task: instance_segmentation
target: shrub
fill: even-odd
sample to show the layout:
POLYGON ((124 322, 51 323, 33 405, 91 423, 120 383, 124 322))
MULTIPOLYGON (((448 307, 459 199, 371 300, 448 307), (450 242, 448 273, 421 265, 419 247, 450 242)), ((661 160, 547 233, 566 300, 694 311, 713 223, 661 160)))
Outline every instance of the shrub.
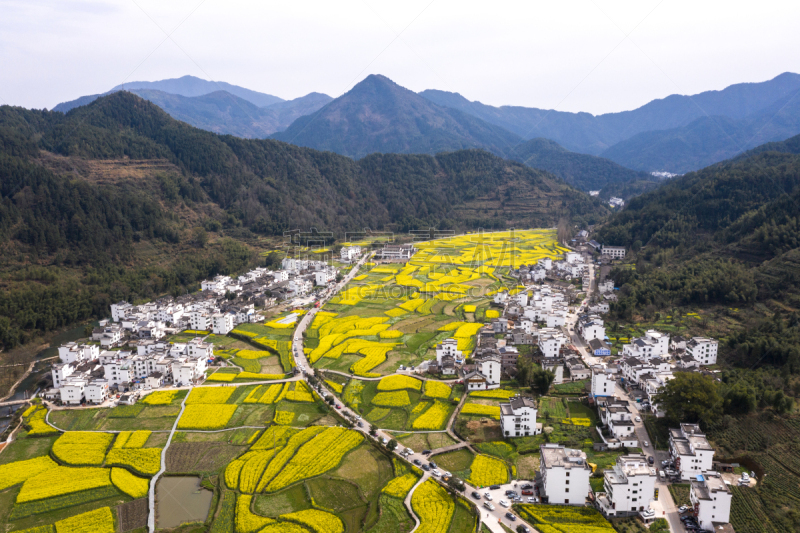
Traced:
POLYGON ((451 387, 445 383, 440 382, 432 380, 427 380, 425 383, 424 392, 426 397, 434 398, 447 399, 450 395, 452 391, 451 387))
POLYGON ((4 465, 0 465, 0 491, 23 482, 49 469, 56 468, 58 465, 48 456, 44 456, 31 459, 13 462, 4 465))
POLYGON ((474 485, 482 487, 497 484, 504 484, 508 482, 508 470, 505 462, 499 459, 485 455, 479 454, 475 458, 471 466, 471 473, 469 481, 474 485))
POLYGON ((344 525, 340 519, 335 515, 327 512, 315 509, 309 509, 289 514, 281 515, 280 518, 287 521, 295 522, 308 527, 316 533, 344 533, 344 525))
POLYGON ((225 404, 210 406, 212 405, 194 404, 192 405, 187 405, 179 421, 178 426, 179 429, 205 429, 207 430, 224 428, 233 415, 238 406, 225 404))
POLYGON ((394 374, 383 378, 380 381, 377 388, 378 391, 391 391, 403 389, 410 389, 418 391, 422 389, 422 381, 405 375, 394 374))
POLYGON ((148 495, 149 487, 149 480, 134 475, 123 468, 111 468, 111 482, 121 491, 135 499, 144 497, 148 495))
POLYGON ((85 432, 67 432, 57 439, 53 445, 52 450, 53 455, 58 459, 63 462, 70 465, 101 465, 106 455, 106 453, 115 435, 105 433, 85 432))
POLYGON ((420 519, 420 524, 414 533, 447 533, 455 509, 455 505, 452 499, 440 485, 431 479, 423 483, 415 490, 411 500, 413 509, 420 519))
POLYGON ((55 522, 56 533, 115 533, 116 530, 113 516, 110 507, 105 507, 84 513, 62 520, 55 522))

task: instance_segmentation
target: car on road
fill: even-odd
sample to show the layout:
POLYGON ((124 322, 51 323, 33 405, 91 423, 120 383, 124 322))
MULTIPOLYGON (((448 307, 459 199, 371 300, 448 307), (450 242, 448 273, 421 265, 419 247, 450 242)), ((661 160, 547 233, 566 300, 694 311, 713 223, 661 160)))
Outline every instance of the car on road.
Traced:
POLYGON ((357 422, 357 426, 360 428, 364 427, 363 426, 362 422, 358 421, 360 422, 357 422))
POLYGON ((499 503, 502 506, 507 508, 510 507, 510 503, 508 501, 504 500, 500 500, 499 503))
POLYGON ((445 471, 443 474, 444 477, 452 477, 452 475, 449 471, 445 471))
POLYGON ((474 490, 471 494, 474 499, 481 499, 481 496, 479 492, 475 491, 474 490))
POLYGON ((491 511, 494 511, 495 508, 494 505, 487 501, 488 502, 484 502, 484 507, 487 509, 491 511))
POLYGON ((427 465, 423 464, 421 468, 425 471, 429 471, 432 469, 427 465))
POLYGON ((421 466, 422 463, 421 462, 419 459, 414 459, 413 462, 415 465, 420 466, 421 466))
POLYGON ((341 410, 342 408, 342 406, 337 404, 336 407, 336 409, 341 410))
POLYGON ((636 422, 640 422, 642 421, 641 417, 637 416, 636 418, 635 416, 635 420, 636 422))
POLYGON ((524 526, 518 526, 518 531, 522 531, 524 533, 530 533, 530 529, 528 527, 524 526), (522 529, 519 529, 520 528, 522 529))
POLYGON ((516 516, 511 513, 512 512, 507 512, 505 515, 506 518, 511 521, 516 521, 516 516))
POLYGON ((489 487, 489 490, 496 490, 502 488, 498 485, 493 485, 489 487))
POLYGON ((421 451, 422 455, 429 455, 431 452, 431 450, 426 450, 428 449, 421 451))
POLYGON ((436 469, 434 468, 438 468, 438 466, 435 462, 431 461, 430 460, 429 465, 430 467, 436 469))
POLYGON ((643 444, 644 447, 649 447, 650 445, 649 441, 644 441, 643 444))
POLYGON ((651 465, 655 464, 654 463, 654 458, 652 456, 648 456, 648 463, 651 465))
POLYGON ((439 477, 441 476, 441 472, 438 471, 438 469, 434 469, 431 474, 437 477, 439 477))
POLYGON ((413 455, 415 452, 410 448, 406 448, 405 452, 410 455, 413 455))
POLYGON ((485 492, 484 495, 485 499, 489 501, 492 501, 492 497, 490 493, 489 492, 485 492))

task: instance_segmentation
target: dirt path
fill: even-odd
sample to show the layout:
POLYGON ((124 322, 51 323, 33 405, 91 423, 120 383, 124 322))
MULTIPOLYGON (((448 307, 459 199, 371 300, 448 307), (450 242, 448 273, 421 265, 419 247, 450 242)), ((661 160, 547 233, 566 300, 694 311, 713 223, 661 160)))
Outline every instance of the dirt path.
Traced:
POLYGON ((185 410, 186 400, 191 392, 191 386, 188 393, 181 403, 181 410, 176 419, 167 441, 162 451, 161 458, 161 469, 151 478, 148 499, 149 510, 148 521, 148 529, 150 533, 155 533, 155 489, 158 479, 166 471, 166 454, 170 445, 175 432, 181 417, 185 410))

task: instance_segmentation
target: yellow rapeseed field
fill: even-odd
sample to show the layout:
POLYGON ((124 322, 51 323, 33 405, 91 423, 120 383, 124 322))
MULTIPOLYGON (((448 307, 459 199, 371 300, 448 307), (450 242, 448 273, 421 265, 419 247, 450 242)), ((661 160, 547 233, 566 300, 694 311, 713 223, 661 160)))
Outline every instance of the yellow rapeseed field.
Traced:
POLYGON ((275 522, 274 520, 256 515, 250 510, 252 495, 241 494, 237 496, 235 518, 235 529, 236 533, 255 533, 263 530, 264 527, 275 522))
POLYGON ((135 499, 147 496, 149 488, 149 479, 139 477, 129 472, 123 468, 112 468, 111 473, 111 481, 118 489, 135 499))
POLYGON ((113 515, 109 506, 98 509, 81 514, 62 520, 55 522, 56 533, 115 533, 116 530, 113 515))
POLYGON ((162 448, 141 448, 137 449, 115 448, 110 451, 106 459, 106 464, 110 466, 127 466, 139 473, 147 475, 153 475, 157 473, 160 468, 161 452, 162 448))
POLYGON ((315 509, 308 509, 302 511, 281 515, 279 519, 301 524, 310 528, 315 533, 344 533, 344 525, 340 519, 335 515, 327 512, 315 509))
POLYGON ((453 500, 439 484, 432 480, 427 480, 415 490, 411 500, 413 509, 420 519, 420 524, 414 533, 447 533, 455 508, 453 500))
POLYGON ((452 391, 451 387, 445 383, 432 380, 428 380, 425 382, 424 393, 426 397, 444 399, 449 397, 452 391))
POLYGON ((424 430, 439 430, 447 421, 449 410, 448 405, 440 401, 435 401, 424 413, 414 420, 412 425, 413 429, 424 430))
POLYGON ((470 403, 468 401, 462 408, 461 413, 471 415, 477 415, 490 417, 500 420, 500 406, 494 406, 470 403))
POLYGON ((111 485, 110 474, 110 469, 91 467, 74 468, 62 466, 58 466, 46 470, 26 480, 23 485, 17 497, 17 503, 39 500, 72 493, 111 485))
POLYGON ((408 376, 398 374, 394 374, 383 378, 380 381, 377 388, 378 391, 391 391, 403 389, 409 389, 419 391, 422 387, 422 381, 408 376))
POLYGON ((156 391, 149 394, 142 398, 141 403, 148 405, 169 405, 174 399, 178 392, 176 389, 171 391, 156 391))
POLYGON ((59 465, 53 461, 49 456, 45 456, 9 463, 4 465, 0 465, 0 491, 23 482, 49 469, 55 468, 59 465))
POLYGON ((191 405, 187 405, 178 423, 178 429, 197 429, 206 430, 221 429, 225 427, 237 409, 237 405, 220 404, 218 405, 195 404, 191 405))
POLYGON ((375 395, 372 400, 372 404, 379 406, 390 407, 401 407, 410 405, 410 399, 407 390, 398 390, 400 391, 384 392, 380 392, 375 395))
POLYGON ((235 390, 234 387, 194 387, 186 400, 186 405, 199 404, 225 404, 235 390))
POLYGON ((406 496, 418 479, 413 473, 408 473, 393 479, 383 488, 382 492, 392 496, 404 499, 406 496))
POLYGON ((114 434, 90 432, 76 432, 66 432, 54 442, 51 453, 59 460, 70 465, 101 465, 114 436, 114 434))
POLYGON ((504 484, 508 482, 508 469, 505 463, 501 460, 487 455, 480 454, 475 457, 471 466, 471 475, 468 481, 476 486, 481 487, 497 484, 504 484))

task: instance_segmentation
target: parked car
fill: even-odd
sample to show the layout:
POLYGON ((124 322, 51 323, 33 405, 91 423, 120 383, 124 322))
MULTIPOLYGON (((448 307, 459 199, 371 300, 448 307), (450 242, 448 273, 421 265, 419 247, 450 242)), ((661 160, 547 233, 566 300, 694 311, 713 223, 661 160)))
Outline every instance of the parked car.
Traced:
POLYGON ((443 474, 443 477, 452 477, 452 475, 449 471, 445 471, 443 474))
POLYGON ((336 406, 335 406, 337 410, 341 410, 342 408, 342 406, 337 404, 336 406))
POLYGON ((437 476, 435 477, 439 477, 441 476, 441 472, 438 471, 438 469, 434 469, 433 471, 432 469, 432 475, 437 476))
POLYGON ((645 447, 649 447, 650 445, 649 441, 644 441, 643 446, 645 447))
POLYGON ((507 519, 513 522, 514 521, 516 521, 516 516, 511 513, 512 512, 507 512, 505 515, 507 519))
POLYGON ((422 467, 423 470, 425 471, 429 471, 432 469, 427 465, 423 464, 422 467))
POLYGON ((438 468, 438 466, 434 461, 430 461, 429 464, 430 467, 436 469, 434 468, 438 468))
POLYGON ((472 494, 471 494, 474 499, 481 499, 481 496, 479 492, 475 491, 473 491, 472 494))
POLYGON ((686 506, 680 506, 678 509, 680 513, 683 513, 687 511, 688 509, 688 507, 686 506))
POLYGON ((525 533, 530 533, 530 529, 528 527, 524 526, 517 526, 523 529, 520 530, 523 531, 525 533))
POLYGON ((498 485, 493 485, 489 487, 489 490, 496 490, 502 488, 498 485))
POLYGON ((429 455, 431 452, 431 450, 424 450, 420 453, 422 453, 422 455, 429 455))
POLYGON ((521 486, 522 489, 532 489, 533 487, 533 485, 526 483, 521 486))
POLYGON ((500 500, 499 503, 502 506, 507 508, 510 507, 510 503, 508 501, 504 500, 500 500))
POLYGON ((537 501, 535 497, 528 497, 527 500, 528 503, 536 503, 537 501))
POLYGON ((419 459, 415 459, 413 462, 415 465, 420 466, 421 466, 422 463, 421 462, 419 459))
POLYGON ((484 498, 489 501, 492 501, 492 497, 490 493, 489 492, 485 492, 484 494, 484 498))
POLYGON ((494 511, 495 508, 494 505, 487 501, 488 502, 484 502, 484 507, 487 509, 491 511, 494 511))
POLYGON ((652 456, 648 456, 648 463, 652 465, 653 463, 654 465, 654 458, 652 456))
POLYGON ((641 417, 637 416, 636 418, 635 416, 635 420, 636 422, 640 422, 642 421, 641 417))

